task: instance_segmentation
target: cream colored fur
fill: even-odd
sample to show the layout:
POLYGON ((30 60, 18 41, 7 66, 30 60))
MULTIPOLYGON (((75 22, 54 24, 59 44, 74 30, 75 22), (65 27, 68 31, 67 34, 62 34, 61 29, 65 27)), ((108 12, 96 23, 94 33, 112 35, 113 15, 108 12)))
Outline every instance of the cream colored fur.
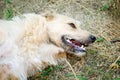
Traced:
POLYGON ((20 16, 17 16, 13 18, 9 21, 4 20, 0 20, 0 80, 9 80, 7 79, 11 78, 11 80, 27 80, 27 77, 36 74, 34 73, 42 69, 48 65, 57 65, 58 61, 60 61, 64 60, 65 57, 66 59, 66 55, 61 56, 58 54, 61 54, 65 52, 64 48, 61 45, 63 44, 61 40, 61 36, 65 34, 67 34, 76 39, 78 39, 82 41, 86 40, 88 38, 89 34, 87 31, 81 30, 79 23, 79 22, 73 19, 66 16, 60 15, 59 14, 43 15, 42 16, 38 14, 30 13, 32 14, 24 14, 20 16), (78 29, 74 29, 67 25, 69 24, 66 23, 71 23, 69 22, 75 23, 77 28, 78 29))

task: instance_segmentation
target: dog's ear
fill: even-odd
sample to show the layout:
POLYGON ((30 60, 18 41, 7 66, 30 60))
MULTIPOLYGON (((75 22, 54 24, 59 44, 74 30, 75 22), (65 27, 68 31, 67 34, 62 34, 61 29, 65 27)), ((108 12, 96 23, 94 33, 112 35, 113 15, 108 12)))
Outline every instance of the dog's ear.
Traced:
POLYGON ((55 12, 51 11, 49 11, 42 14, 42 16, 46 18, 47 21, 52 21, 55 17, 55 12))
POLYGON ((50 14, 46 14, 45 17, 47 21, 52 21, 54 19, 54 15, 50 14))

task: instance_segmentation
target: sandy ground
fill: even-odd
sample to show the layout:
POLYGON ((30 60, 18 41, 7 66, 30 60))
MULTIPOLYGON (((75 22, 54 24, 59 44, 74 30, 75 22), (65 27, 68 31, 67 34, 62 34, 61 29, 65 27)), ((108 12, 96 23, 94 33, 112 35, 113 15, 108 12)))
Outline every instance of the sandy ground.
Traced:
MULTIPOLYGON (((101 37, 105 39, 104 40, 103 42, 95 42, 93 46, 89 47, 89 50, 85 59, 84 63, 79 59, 72 57, 72 60, 69 60, 73 68, 77 75, 83 76, 89 80, 112 80, 120 77, 120 72, 119 68, 114 70, 111 70, 109 67, 116 59, 120 54, 120 42, 112 43, 110 43, 111 40, 116 39, 120 39, 120 27, 119 20, 117 20, 113 19, 110 15, 107 14, 111 11, 107 12, 108 11, 101 11, 101 7, 106 4, 109 4, 111 0, 107 1, 109 0, 11 0, 12 2, 11 4, 7 4, 4 0, 0 0, 0 17, 3 18, 4 18, 5 10, 11 7, 13 11, 13 15, 19 15, 23 13, 31 13, 29 12, 41 13, 48 10, 52 10, 58 13, 63 14, 69 16, 73 18, 81 21, 81 27, 91 32, 97 36, 97 37, 101 37)), ((65 75, 73 74, 71 70, 67 64, 65 65, 60 64, 63 66, 62 70, 58 70, 55 66, 54 68, 55 68, 45 79, 40 77, 41 78, 36 78, 36 80, 75 80, 74 76, 67 76, 65 75)), ((30 80, 35 80, 34 78, 30 78, 30 80)), ((86 79, 81 79, 84 80, 86 79)))

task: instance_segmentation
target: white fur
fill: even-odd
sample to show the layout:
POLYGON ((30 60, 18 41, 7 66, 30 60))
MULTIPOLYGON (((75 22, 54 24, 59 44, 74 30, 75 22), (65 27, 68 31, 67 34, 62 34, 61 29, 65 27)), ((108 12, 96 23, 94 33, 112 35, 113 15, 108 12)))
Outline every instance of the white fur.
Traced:
POLYGON ((59 15, 59 14, 54 16, 54 19, 51 21, 47 21, 46 18, 40 15, 32 13, 33 14, 26 14, 12 18, 12 20, 8 21, 4 20, 0 20, 0 70, 0 78, 1 78, 0 80, 4 80, 7 79, 10 74, 14 75, 17 78, 21 80, 27 80, 27 77, 33 75, 36 71, 41 70, 41 69, 46 66, 42 63, 44 62, 48 64, 49 65, 57 65, 57 61, 60 59, 55 58, 55 55, 61 52, 64 52, 64 50, 61 46, 62 43, 60 37, 61 39, 61 35, 66 34, 68 34, 75 38, 80 39, 84 38, 83 39, 83 40, 87 38, 89 33, 80 29, 79 26, 78 21, 76 21, 72 19, 65 16, 59 15), (73 29, 68 27, 67 22, 71 22, 76 23, 78 29, 76 30, 73 29), (50 38, 54 44, 49 41, 50 38))

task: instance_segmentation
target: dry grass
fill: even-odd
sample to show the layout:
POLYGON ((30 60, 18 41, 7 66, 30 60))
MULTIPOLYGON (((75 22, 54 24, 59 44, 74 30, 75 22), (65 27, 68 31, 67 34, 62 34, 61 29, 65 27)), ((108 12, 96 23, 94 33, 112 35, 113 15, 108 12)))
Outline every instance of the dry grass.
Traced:
MULTIPOLYGON (((86 55, 85 60, 83 63, 79 58, 77 59, 74 57, 69 57, 71 58, 70 60, 68 59, 75 72, 77 76, 80 80, 86 80, 86 78, 89 80, 118 80, 116 79, 120 78, 120 70, 118 66, 116 69, 111 69, 110 66, 111 64, 115 62, 115 61, 120 55, 120 42, 111 43, 110 41, 113 40, 119 39, 120 41, 120 25, 118 21, 119 21, 119 15, 115 14, 119 12, 120 12, 119 10, 120 8, 118 7, 120 4, 119 5, 119 0, 115 0, 113 3, 113 0, 10 0, 13 1, 9 4, 6 4, 5 6, 5 1, 0 0, 0 5, 1 9, 0 13, 0 17, 3 17, 4 11, 10 7, 12 8, 13 12, 12 14, 14 15, 18 15, 24 13, 33 12, 40 13, 46 10, 51 10, 51 9, 57 12, 74 18, 81 21, 81 25, 83 29, 86 29, 96 35, 96 36, 104 39, 103 41, 95 42, 94 45, 88 48, 87 57, 86 55), (117 15, 117 20, 115 20, 115 18, 117 15), (113 13, 109 15, 110 12, 113 13), (115 5, 117 6, 114 7, 114 5, 115 5), (113 15, 114 17, 110 16, 113 15), (117 7, 117 11, 116 8, 114 8, 117 7)), ((46 75, 44 70, 44 75, 42 76, 37 76, 39 77, 35 79, 34 77, 30 78, 30 80, 75 80, 73 72, 72 72, 70 67, 66 64, 59 64, 62 66, 52 67, 51 69, 51 67, 46 70, 47 71, 50 73, 46 75)))

